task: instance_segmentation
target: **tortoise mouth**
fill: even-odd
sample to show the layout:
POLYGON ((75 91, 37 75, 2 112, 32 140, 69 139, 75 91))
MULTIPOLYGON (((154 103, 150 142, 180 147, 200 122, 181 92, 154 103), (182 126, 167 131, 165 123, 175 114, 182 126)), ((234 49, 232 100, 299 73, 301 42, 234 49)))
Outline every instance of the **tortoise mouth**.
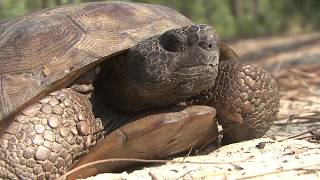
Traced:
POLYGON ((181 79, 181 80, 177 85, 175 90, 175 94, 179 96, 188 97, 194 96, 195 95, 199 93, 200 91, 208 89, 214 86, 215 79, 217 75, 218 67, 217 65, 199 65, 201 66, 184 67, 175 72, 175 76, 179 79, 181 79))
POLYGON ((182 67, 178 69, 174 72, 174 75, 179 77, 182 76, 207 76, 216 75, 218 67, 218 65, 210 64, 206 65, 202 65, 188 66, 182 67))

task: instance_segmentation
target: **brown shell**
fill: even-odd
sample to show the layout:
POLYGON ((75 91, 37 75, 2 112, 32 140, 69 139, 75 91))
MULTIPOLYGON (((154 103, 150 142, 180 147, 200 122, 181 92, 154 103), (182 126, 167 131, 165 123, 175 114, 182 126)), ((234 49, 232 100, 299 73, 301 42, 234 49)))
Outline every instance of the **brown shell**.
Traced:
POLYGON ((169 8, 157 5, 143 4, 123 2, 102 2, 98 3, 90 3, 60 7, 53 9, 49 9, 4 21, 0 25, 0 122, 14 114, 22 108, 47 94, 52 91, 70 85, 71 82, 92 67, 111 56, 135 45, 142 40, 154 35, 162 33, 167 30, 191 24, 190 20, 173 10, 169 8))

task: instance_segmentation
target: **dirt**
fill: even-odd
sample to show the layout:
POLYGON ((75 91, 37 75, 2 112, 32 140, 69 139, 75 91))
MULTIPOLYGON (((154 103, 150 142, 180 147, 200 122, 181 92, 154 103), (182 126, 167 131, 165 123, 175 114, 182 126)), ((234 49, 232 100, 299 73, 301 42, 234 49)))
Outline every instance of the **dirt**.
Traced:
POLYGON ((172 160, 183 163, 168 163, 164 165, 144 168, 141 170, 137 170, 130 173, 124 172, 120 174, 102 174, 95 177, 87 178, 87 180, 108 179, 158 179, 268 179, 299 178, 318 179, 320 174, 320 144, 311 143, 304 140, 294 140, 290 139, 285 141, 280 142, 272 139, 264 138, 225 146, 207 155, 195 156, 185 158, 181 157, 172 160))

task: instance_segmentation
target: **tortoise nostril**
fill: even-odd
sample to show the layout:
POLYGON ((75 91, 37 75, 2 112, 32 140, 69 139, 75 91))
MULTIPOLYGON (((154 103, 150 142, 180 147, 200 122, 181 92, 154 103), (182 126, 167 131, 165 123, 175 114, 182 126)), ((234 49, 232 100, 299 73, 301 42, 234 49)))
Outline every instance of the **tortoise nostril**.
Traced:
POLYGON ((197 44, 203 49, 209 51, 213 51, 214 49, 215 44, 212 42, 205 41, 201 41, 197 44))
POLYGON ((214 67, 216 67, 216 64, 212 62, 209 62, 207 65, 213 68, 214 67))

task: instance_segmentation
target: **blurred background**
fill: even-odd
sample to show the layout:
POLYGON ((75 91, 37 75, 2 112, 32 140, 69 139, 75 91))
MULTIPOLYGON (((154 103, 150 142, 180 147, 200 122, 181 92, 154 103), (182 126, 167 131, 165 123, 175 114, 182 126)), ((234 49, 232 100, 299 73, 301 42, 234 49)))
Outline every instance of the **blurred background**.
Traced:
MULTIPOLYGON (((295 33, 308 32, 320 28, 320 0, 233 0, 190 0, 186 1, 162 0, 130 0, 136 2, 142 2, 162 4, 174 8, 197 23, 204 23, 212 25, 215 27, 221 37, 229 39, 247 37, 254 37, 264 35, 269 35, 283 33, 295 33)), ((53 7, 59 5, 75 3, 89 2, 94 0, 0 0, 0 19, 3 19, 25 14, 40 9, 53 7)))

